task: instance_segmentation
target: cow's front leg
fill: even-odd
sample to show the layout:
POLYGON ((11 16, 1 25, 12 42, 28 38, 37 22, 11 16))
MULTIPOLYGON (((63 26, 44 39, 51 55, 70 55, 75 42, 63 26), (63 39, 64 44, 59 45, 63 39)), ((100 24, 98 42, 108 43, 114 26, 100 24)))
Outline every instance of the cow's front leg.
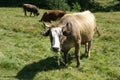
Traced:
POLYGON ((34 14, 33 12, 34 16, 36 16, 35 12, 34 14))
POLYGON ((65 66, 68 66, 68 51, 63 52, 64 54, 64 58, 65 66))
POLYGON ((80 43, 82 42, 78 41, 75 45, 75 54, 77 61, 77 67, 80 67, 80 48, 81 44, 80 43))
POLYGON ((64 54, 64 58, 65 66, 68 66, 68 52, 70 49, 67 45, 67 47, 64 46, 62 51, 64 54))
POLYGON ((24 8, 24 15, 27 16, 26 10, 24 8))

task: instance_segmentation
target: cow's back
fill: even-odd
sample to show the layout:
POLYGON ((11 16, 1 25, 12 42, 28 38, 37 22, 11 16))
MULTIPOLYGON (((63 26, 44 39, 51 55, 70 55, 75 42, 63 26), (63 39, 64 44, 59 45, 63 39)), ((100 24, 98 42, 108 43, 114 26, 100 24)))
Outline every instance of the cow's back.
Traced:
POLYGON ((58 20, 57 19, 62 17, 67 13, 65 11, 61 10, 51 10, 47 12, 49 14, 49 18, 54 21, 54 20, 58 20))
POLYGON ((45 12, 42 17, 40 21, 42 21, 49 22, 54 21, 62 17, 66 14, 66 12, 62 10, 50 10, 46 12, 45 12))

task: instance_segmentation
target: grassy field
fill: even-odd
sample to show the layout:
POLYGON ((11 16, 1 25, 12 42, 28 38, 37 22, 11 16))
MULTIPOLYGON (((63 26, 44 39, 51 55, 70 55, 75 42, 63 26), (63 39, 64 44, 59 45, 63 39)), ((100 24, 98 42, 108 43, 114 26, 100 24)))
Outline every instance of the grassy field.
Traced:
POLYGON ((45 11, 45 10, 40 9, 40 15, 37 17, 25 17, 21 8, 0 8, 0 80, 120 80, 120 12, 104 12, 94 13, 96 17, 97 21, 97 24, 102 35, 101 37, 97 37, 97 34, 95 34, 92 48, 91 53, 91 58, 89 59, 82 57, 84 54, 84 46, 82 46, 81 51, 81 58, 82 56, 81 63, 81 69, 79 69, 75 67, 76 63, 76 60, 74 54, 74 49, 73 49, 69 52, 71 57, 70 58, 70 62, 69 67, 59 66, 58 67, 57 62, 55 58, 54 59, 55 54, 50 50, 50 45, 49 38, 44 37, 40 35, 40 33, 43 29, 42 27, 42 23, 38 22, 38 20, 42 18, 41 17, 45 11))
POLYGON ((114 5, 119 3, 119 1, 115 0, 96 0, 94 1, 100 3, 100 5, 104 7, 104 8, 110 6, 114 5))

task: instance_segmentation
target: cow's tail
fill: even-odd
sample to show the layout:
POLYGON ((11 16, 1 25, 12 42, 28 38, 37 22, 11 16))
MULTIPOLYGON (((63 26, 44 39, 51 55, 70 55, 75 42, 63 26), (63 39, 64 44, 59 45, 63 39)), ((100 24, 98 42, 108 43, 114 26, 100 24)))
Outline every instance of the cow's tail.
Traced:
POLYGON ((101 34, 96 26, 96 29, 98 36, 101 36, 101 34))

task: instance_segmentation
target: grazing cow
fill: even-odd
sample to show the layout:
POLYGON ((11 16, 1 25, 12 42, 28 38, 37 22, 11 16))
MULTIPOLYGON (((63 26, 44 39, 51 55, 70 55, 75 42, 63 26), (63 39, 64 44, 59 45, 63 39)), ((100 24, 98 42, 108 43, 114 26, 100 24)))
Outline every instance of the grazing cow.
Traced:
POLYGON ((26 17, 27 15, 26 11, 30 12, 30 16, 31 16, 33 12, 34 16, 38 16, 39 15, 38 8, 34 5, 28 4, 24 4, 23 7, 24 13, 26 17))
POLYGON ((44 25, 49 27, 49 29, 42 32, 41 34, 45 36, 50 36, 51 46, 52 50, 56 52, 62 51, 64 53, 64 57, 65 65, 69 64, 68 63, 68 51, 73 47, 75 47, 75 54, 77 61, 77 67, 81 66, 80 65, 80 50, 81 44, 84 44, 85 46, 85 52, 87 57, 89 58, 90 56, 91 41, 93 40, 94 30, 96 29, 98 33, 99 36, 100 34, 97 29, 96 25, 96 21, 94 15, 89 11, 85 11, 83 12, 77 13, 67 14, 63 17, 62 17, 58 23, 50 26, 46 24, 44 25))
POLYGON ((38 21, 49 22, 54 21, 61 18, 62 17, 66 14, 66 12, 62 10, 50 10, 46 12, 45 12, 42 17, 41 20, 38 21))

